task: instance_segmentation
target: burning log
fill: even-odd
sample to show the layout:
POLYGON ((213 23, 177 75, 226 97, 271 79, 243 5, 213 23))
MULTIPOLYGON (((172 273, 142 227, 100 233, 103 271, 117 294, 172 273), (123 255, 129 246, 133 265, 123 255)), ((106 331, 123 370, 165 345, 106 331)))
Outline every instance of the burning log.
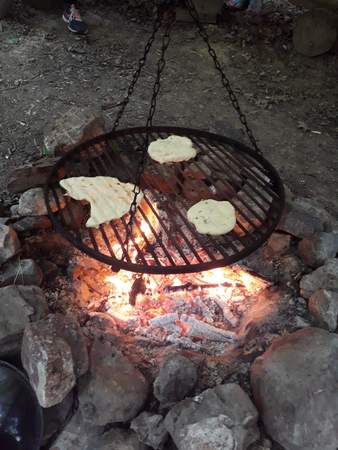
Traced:
POLYGON ((164 315, 150 319, 150 325, 154 327, 162 327, 168 325, 170 325, 176 323, 179 319, 178 313, 169 313, 164 315))
POLYGON ((237 341, 236 333, 229 331, 222 330, 199 320, 187 315, 182 315, 180 321, 185 329, 186 335, 190 337, 201 338, 214 341, 225 342, 233 342, 237 341))
POLYGON ((171 293, 184 291, 192 292, 190 291, 200 290, 213 289, 221 287, 230 288, 238 287, 245 288, 245 286, 241 283, 238 282, 230 283, 231 282, 215 283, 195 284, 190 282, 184 283, 186 284, 175 286, 165 286, 163 290, 164 293, 171 293))
POLYGON ((146 285, 143 277, 142 274, 138 276, 137 277, 133 283, 129 296, 129 304, 133 306, 135 306, 137 298, 137 297, 140 293, 141 295, 145 294, 146 290, 146 285))

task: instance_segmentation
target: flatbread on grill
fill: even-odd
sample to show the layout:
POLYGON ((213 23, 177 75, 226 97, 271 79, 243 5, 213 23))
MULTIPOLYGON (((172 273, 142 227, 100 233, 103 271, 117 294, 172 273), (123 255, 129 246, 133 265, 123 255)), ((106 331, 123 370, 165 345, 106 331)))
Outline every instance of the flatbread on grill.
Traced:
MULTIPOLYGON (((90 203, 91 214, 86 224, 87 227, 97 227, 102 224, 109 222, 114 219, 118 219, 129 212, 134 196, 133 190, 134 185, 130 183, 122 183, 116 178, 101 176, 95 177, 75 177, 61 180, 59 185, 67 191, 69 196, 76 200, 84 200, 90 203)), ((139 203, 143 197, 142 191, 137 198, 139 203)))
POLYGON ((235 209, 231 203, 227 201, 218 201, 211 199, 198 202, 188 210, 187 215, 189 221, 194 224, 198 232, 202 234, 207 234, 216 236, 226 234, 233 230, 236 224, 236 220, 235 209))
POLYGON ((193 158, 197 155, 197 150, 193 146, 192 142, 189 138, 175 135, 172 135, 165 139, 158 139, 150 144, 148 149, 148 153, 151 158, 156 161, 162 164, 178 162, 187 161, 193 158))

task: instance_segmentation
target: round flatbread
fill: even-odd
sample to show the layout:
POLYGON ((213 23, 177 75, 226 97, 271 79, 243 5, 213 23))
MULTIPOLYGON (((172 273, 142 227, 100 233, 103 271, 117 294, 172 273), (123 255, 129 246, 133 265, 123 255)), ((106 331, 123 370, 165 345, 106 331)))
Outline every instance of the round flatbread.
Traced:
POLYGON ((236 224, 236 220, 235 209, 231 203, 227 201, 218 201, 211 199, 207 200, 204 200, 197 203, 190 208, 187 213, 188 220, 194 225, 199 233, 204 234, 215 235, 215 236, 228 233, 233 230, 236 224))
POLYGON ((193 143, 189 138, 180 136, 172 135, 165 139, 159 139, 153 142, 149 145, 148 152, 149 156, 154 160, 162 164, 187 161, 193 158, 197 155, 197 150, 193 147, 193 143))
MULTIPOLYGON (((84 200, 89 202, 91 211, 90 216, 86 224, 87 227, 97 227, 102 224, 109 222, 114 219, 118 219, 129 212, 131 204, 134 198, 134 193, 133 191, 134 185, 130 183, 122 183, 117 178, 101 176, 95 177, 75 177, 61 180, 59 185, 67 191, 69 196, 76 200, 84 200)), ((139 203, 143 197, 142 191, 137 198, 139 203)))

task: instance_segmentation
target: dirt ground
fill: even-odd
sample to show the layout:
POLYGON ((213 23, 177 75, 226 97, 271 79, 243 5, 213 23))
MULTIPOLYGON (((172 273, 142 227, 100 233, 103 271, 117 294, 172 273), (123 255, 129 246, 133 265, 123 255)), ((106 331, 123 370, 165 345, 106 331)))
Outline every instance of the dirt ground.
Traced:
MULTIPOLYGON (((111 125, 117 110, 116 106, 121 100, 152 25, 137 11, 116 0, 96 2, 86 0, 87 21, 90 25, 90 33, 87 38, 75 37, 67 31, 58 11, 44 13, 16 3, 7 19, 1 22, 0 31, 0 184, 2 200, 10 199, 5 190, 6 180, 10 170, 40 155, 44 130, 57 114, 67 111, 73 106, 88 107, 102 112, 111 125)), ((225 19, 221 26, 207 26, 212 42, 233 84, 265 156, 276 166, 285 182, 299 196, 314 197, 333 213, 338 214, 338 197, 337 104, 338 92, 337 73, 338 67, 337 48, 323 56, 311 59, 296 54, 292 47, 292 27, 297 11, 286 5, 281 5, 276 13, 258 24, 242 14, 225 19)), ((245 140, 240 125, 228 101, 224 99, 220 85, 205 46, 191 24, 177 24, 174 30, 155 123, 199 128, 245 140)), ((142 125, 146 114, 158 51, 153 51, 122 125, 142 125)))

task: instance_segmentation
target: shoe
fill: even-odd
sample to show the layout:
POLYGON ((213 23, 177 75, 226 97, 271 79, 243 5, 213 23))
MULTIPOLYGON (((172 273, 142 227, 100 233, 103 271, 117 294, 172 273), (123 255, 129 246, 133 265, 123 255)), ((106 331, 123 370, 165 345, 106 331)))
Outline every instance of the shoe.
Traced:
POLYGON ((226 2, 226 6, 229 10, 236 11, 241 11, 247 9, 249 5, 250 1, 251 0, 227 0, 226 2))
POLYGON ((75 4, 71 4, 70 6, 65 9, 62 17, 65 22, 68 23, 68 29, 72 32, 78 34, 87 34, 88 32, 88 27, 86 23, 82 20, 81 15, 75 4))

